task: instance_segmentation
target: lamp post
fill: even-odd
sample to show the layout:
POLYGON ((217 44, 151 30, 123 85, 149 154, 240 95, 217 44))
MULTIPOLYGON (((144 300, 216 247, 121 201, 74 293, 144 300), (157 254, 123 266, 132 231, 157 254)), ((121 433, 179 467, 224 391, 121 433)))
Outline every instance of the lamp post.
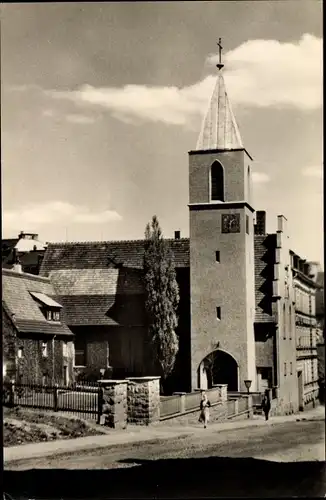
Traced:
POLYGON ((244 380, 245 385, 247 389, 247 393, 248 397, 247 401, 248 409, 248 418, 250 418, 250 398, 249 400, 250 389, 252 381, 250 380, 244 380))
POLYGON ((247 389, 248 395, 249 395, 251 385, 252 381, 250 380, 244 380, 245 385, 247 389))

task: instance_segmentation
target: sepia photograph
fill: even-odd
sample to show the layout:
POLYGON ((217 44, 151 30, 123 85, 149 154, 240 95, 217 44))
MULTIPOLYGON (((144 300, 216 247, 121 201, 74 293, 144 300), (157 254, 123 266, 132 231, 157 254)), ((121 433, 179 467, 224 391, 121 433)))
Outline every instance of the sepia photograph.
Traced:
POLYGON ((325 437, 325 348, 323 182, 323 8, 321 0, 191 0, 187 1, 37 2, 1 4, 1 63, 2 325, 1 348, 2 372, 3 500, 326 497, 325 437))

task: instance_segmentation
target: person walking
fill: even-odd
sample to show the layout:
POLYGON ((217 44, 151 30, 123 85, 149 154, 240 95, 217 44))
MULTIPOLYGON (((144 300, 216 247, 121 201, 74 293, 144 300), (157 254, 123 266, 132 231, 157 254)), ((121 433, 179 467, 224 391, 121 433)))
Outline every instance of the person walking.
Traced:
POLYGON ((204 424, 204 428, 206 428, 209 421, 209 409, 211 405, 210 401, 208 399, 207 395, 204 390, 203 389, 201 393, 200 412, 199 422, 204 424))
POLYGON ((269 418, 269 413, 271 408, 271 404, 269 395, 269 391, 270 390, 266 389, 262 400, 262 409, 265 415, 265 420, 267 421, 269 418))

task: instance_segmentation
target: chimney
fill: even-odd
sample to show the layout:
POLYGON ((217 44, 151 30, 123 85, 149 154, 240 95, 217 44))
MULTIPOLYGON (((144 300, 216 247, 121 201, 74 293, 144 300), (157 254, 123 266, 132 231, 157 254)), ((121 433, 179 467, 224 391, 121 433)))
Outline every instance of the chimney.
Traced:
POLYGON ((265 235, 266 233, 266 212, 264 211, 256 211, 256 222, 254 228, 254 233, 257 235, 265 235))
POLYGON ((175 231, 174 233, 174 237, 177 241, 178 240, 181 238, 181 234, 180 231, 175 231))

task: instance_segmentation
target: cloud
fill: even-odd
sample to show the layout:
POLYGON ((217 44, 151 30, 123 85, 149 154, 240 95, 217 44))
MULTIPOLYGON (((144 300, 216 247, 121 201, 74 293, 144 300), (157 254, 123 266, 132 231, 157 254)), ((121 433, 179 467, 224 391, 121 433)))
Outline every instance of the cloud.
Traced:
MULTIPOLYGON (((322 100, 322 40, 306 33, 299 41, 291 43, 283 43, 273 40, 250 40, 225 54, 226 66, 224 70, 225 80, 232 103, 249 107, 290 107, 302 110, 312 110, 320 107, 322 100)), ((78 105, 100 107, 111 113, 115 118, 128 123, 139 123, 139 121, 156 122, 182 126, 189 126, 192 119, 204 113, 216 79, 216 70, 213 75, 209 75, 193 85, 180 88, 173 86, 167 87, 140 85, 127 85, 123 87, 96 87, 89 85, 83 85, 77 90, 65 91, 49 90, 45 93, 53 99, 67 99, 78 105)), ((216 54, 206 58, 209 66, 216 63, 216 54)))
POLYGON ((303 168, 301 172, 303 176, 307 177, 311 177, 321 179, 323 178, 323 170, 322 166, 311 166, 309 167, 303 168))
POLYGON ((86 116, 84 115, 76 114, 66 115, 66 121, 76 124, 92 124, 96 122, 95 118, 86 116))
POLYGON ((45 109, 42 111, 42 115, 46 117, 53 117, 55 114, 54 110, 50 109, 45 109))
POLYGON ((205 80, 194 85, 186 87, 180 89, 176 87, 152 87, 144 85, 127 85, 121 88, 113 87, 106 87, 98 88, 88 85, 84 85, 77 90, 73 91, 47 91, 47 95, 55 99, 68 99, 78 104, 99 106, 111 112, 113 116, 120 120, 133 123, 134 119, 156 122, 162 122, 175 125, 186 125, 188 121, 192 116, 197 115, 203 111, 207 102, 208 97, 212 91, 215 79, 213 76, 208 76, 205 80))
POLYGON ((258 184, 268 183, 270 181, 270 177, 266 173, 260 172, 253 172, 252 175, 252 179, 253 183, 258 184))
POLYGON ((119 221, 123 218, 114 210, 105 210, 98 212, 91 212, 87 207, 83 206, 73 205, 67 202, 57 201, 51 201, 43 203, 27 205, 19 209, 3 211, 3 223, 5 227, 11 230, 16 229, 27 228, 32 229, 36 226, 48 224, 63 224, 66 226, 73 223, 80 224, 101 224, 113 221, 119 221))
MULTIPOLYGON (((257 107, 290 107, 302 110, 313 110, 321 107, 322 101, 322 39, 316 37, 306 33, 298 42, 284 43, 274 40, 249 40, 225 55, 226 72, 225 79, 231 98, 235 103, 257 107)), ((218 56, 214 55, 208 58, 207 62, 211 64, 216 63, 218 56)))

